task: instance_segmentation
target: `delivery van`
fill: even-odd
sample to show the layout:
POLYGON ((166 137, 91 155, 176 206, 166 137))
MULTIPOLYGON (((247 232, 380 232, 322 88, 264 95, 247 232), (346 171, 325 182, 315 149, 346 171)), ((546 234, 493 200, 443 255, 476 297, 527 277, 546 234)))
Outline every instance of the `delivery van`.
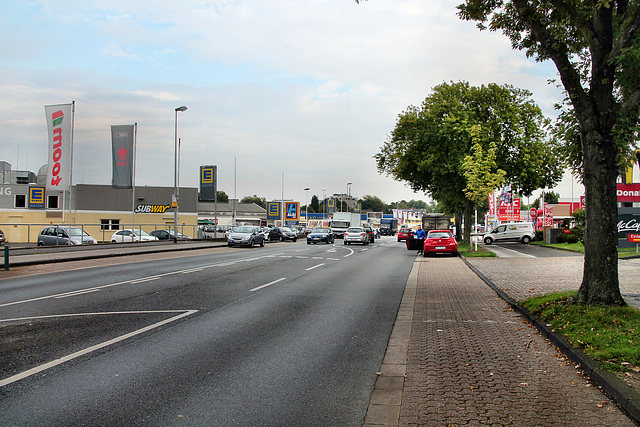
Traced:
POLYGON ((500 224, 488 233, 484 234, 483 238, 485 244, 489 245, 496 241, 519 241, 525 244, 535 239, 535 232, 532 223, 526 222, 519 222, 517 223, 508 223, 500 224))

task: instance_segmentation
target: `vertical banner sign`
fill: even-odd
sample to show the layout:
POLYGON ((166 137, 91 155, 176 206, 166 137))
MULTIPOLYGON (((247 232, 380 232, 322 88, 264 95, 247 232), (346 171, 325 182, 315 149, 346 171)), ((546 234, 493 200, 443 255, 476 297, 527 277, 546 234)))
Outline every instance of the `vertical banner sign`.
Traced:
POLYGON ((207 166, 200 166, 200 201, 215 201, 217 178, 217 166, 213 165, 207 166))
POLYGON ((299 202, 285 202, 285 221, 299 221, 299 202))
POLYGON ((544 222, 543 226, 546 227, 552 227, 554 223, 553 208, 553 206, 552 206, 545 204, 544 211, 544 222))
POLYGON ((280 202, 267 202, 267 219, 270 220, 276 220, 281 219, 280 202))
POLYGON ((488 196, 489 206, 489 215, 496 215, 496 208, 494 192, 490 192, 488 196))
POLYGON ((118 189, 129 189, 133 188, 133 179, 134 125, 111 125, 112 145, 112 187, 118 189))
POLYGON ((46 190, 65 191, 69 190, 70 184, 71 162, 72 115, 72 104, 55 105, 45 106, 45 114, 47 122, 48 134, 48 170, 46 186, 46 190))

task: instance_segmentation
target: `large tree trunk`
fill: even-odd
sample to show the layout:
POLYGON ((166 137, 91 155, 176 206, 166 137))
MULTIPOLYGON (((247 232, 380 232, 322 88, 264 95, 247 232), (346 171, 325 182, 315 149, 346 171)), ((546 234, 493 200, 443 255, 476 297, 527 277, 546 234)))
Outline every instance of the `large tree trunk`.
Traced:
POLYGON ((621 295, 619 287, 617 245, 617 202, 616 187, 617 171, 615 162, 616 156, 613 143, 609 140, 604 140, 599 132, 591 131, 583 135, 584 179, 586 194, 586 202, 585 251, 583 279, 577 295, 573 302, 588 304, 626 305, 621 295))
POLYGON ((466 200, 465 202, 464 221, 463 244, 470 244, 470 236, 472 228, 473 219, 472 217, 474 205, 472 201, 466 200))

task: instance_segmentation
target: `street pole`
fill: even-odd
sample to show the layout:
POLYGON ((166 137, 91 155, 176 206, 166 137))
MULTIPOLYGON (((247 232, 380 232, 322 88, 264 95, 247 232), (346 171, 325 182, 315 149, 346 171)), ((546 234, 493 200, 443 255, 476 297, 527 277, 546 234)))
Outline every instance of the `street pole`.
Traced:
POLYGON ((179 208, 178 189, 178 112, 183 112, 187 110, 187 106, 182 106, 175 109, 175 120, 174 125, 175 135, 174 142, 175 146, 174 169, 174 196, 176 205, 174 211, 174 243, 177 243, 178 212, 179 208))
POLYGON ((305 224, 308 229, 309 220, 308 217, 308 191, 311 189, 307 187, 308 188, 304 188, 305 192, 306 192, 305 201, 305 224))

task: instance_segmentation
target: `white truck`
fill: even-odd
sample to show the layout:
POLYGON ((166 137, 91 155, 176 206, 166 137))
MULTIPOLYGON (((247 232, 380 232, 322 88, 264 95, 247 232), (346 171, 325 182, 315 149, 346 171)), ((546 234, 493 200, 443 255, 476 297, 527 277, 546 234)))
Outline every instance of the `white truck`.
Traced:
POLYGON ((343 212, 335 212, 331 221, 330 222, 330 227, 335 237, 343 238, 345 232, 349 227, 356 226, 360 226, 361 222, 361 214, 357 213, 343 212))

